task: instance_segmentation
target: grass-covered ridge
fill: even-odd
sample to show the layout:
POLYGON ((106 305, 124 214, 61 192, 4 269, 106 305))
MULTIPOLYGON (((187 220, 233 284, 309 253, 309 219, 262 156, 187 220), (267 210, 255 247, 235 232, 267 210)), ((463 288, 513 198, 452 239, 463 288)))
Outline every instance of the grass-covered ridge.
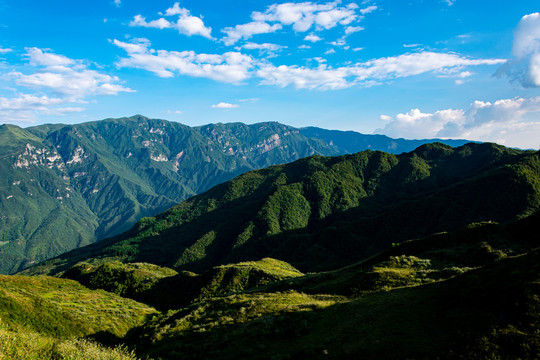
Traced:
POLYGON ((65 339, 90 335, 100 333, 109 333, 115 336, 124 336, 130 329, 143 323, 149 315, 155 314, 156 310, 146 305, 103 291, 92 291, 74 281, 43 276, 34 277, 18 276, 0 276, 0 320, 4 325, 16 327, 21 325, 30 330, 43 334, 65 339))
POLYGON ((442 231, 453 231, 473 222, 486 221, 507 222, 533 213, 540 206, 540 164, 538 152, 516 150, 493 144, 468 144, 455 149, 442 144, 427 144, 410 153, 398 155, 371 151, 331 158, 313 156, 292 163, 249 172, 186 201, 155 217, 144 218, 132 229, 122 235, 60 257, 26 273, 56 273, 67 270, 78 262, 96 257, 120 260, 124 262, 147 262, 180 270, 203 272, 217 265, 271 257, 286 261, 304 272, 334 269, 373 255, 396 243, 442 231))
POLYGON ((64 273, 62 277, 73 279, 92 289, 101 289, 153 305, 161 309, 177 309, 191 303, 214 297, 237 293, 263 286, 276 281, 302 276, 303 274, 289 264, 275 259, 266 258, 259 261, 239 263, 215 267, 200 275, 192 272, 184 271, 178 273, 174 270, 144 263, 133 263, 125 264, 115 261, 92 265, 84 262, 76 265, 64 273))

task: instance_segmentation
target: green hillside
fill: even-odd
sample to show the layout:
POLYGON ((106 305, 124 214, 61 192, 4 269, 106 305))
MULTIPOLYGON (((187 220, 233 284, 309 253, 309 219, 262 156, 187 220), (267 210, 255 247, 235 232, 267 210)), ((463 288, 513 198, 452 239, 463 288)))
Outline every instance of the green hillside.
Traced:
POLYGON ((532 214, 540 205, 540 164, 538 152, 515 150, 492 144, 468 144, 455 149, 442 144, 428 144, 410 153, 398 155, 368 151, 332 158, 313 156, 292 163, 249 172, 179 204, 156 217, 144 218, 128 232, 85 248, 68 253, 27 271, 28 274, 62 272, 78 262, 99 258, 115 259, 124 262, 146 262, 175 269, 203 272, 217 265, 270 257, 286 261, 303 272, 334 269, 373 255, 396 243, 442 231, 453 231, 474 222, 485 221, 506 222, 532 214))
POLYGON ((0 276, 0 359, 136 359, 133 354, 122 348, 110 349, 86 337, 93 337, 97 339, 111 339, 123 337, 131 329, 142 324, 149 318, 157 314, 156 310, 146 305, 103 291, 91 291, 74 281, 47 277, 0 276))
MULTIPOLYGON (((128 118, 110 119, 73 125, 42 125, 23 129, 13 125, 0 125, 0 273, 12 273, 59 254, 123 232, 132 227, 140 218, 155 215, 194 195, 205 191, 246 171, 289 162, 314 154, 335 155, 377 147, 375 143, 357 142, 348 147, 333 145, 313 134, 305 136, 301 130, 273 122, 248 125, 240 123, 214 124, 193 128, 177 123, 135 116, 128 118)), ((399 140, 399 144, 418 144, 413 141, 399 140)), ((363 134, 353 133, 354 138, 364 138, 363 134)))
POLYGON ((492 144, 468 144, 455 149, 437 142, 400 155, 369 151, 337 157, 312 156, 292 163, 251 171, 188 200, 155 217, 144 218, 126 233, 73 251, 22 272, 26 274, 55 274, 58 278, 43 276, 3 276, 0 288, 0 349, 8 349, 15 358, 32 358, 32 354, 45 354, 43 358, 75 358, 101 358, 122 359, 288 359, 295 358, 332 359, 537 359, 540 355, 540 259, 538 230, 540 222, 540 152, 515 150, 492 144))
POLYGON ((157 316, 129 334, 125 341, 135 345, 139 355, 160 359, 228 359, 239 358, 272 359, 309 358, 356 359, 532 359, 539 357, 540 345, 538 332, 540 328, 539 305, 540 253, 536 249, 540 243, 537 235, 540 211, 533 215, 507 225, 488 223, 473 224, 456 232, 440 234, 405 242, 371 258, 341 269, 282 280, 243 292, 197 301, 186 307, 157 316))

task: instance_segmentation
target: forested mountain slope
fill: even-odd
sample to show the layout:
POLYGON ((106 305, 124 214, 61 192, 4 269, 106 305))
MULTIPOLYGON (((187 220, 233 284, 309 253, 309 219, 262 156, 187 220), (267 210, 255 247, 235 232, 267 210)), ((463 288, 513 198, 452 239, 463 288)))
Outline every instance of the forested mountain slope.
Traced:
POLYGON ((272 257, 289 262, 303 272, 326 270, 343 266, 373 255, 394 243, 443 231, 452 231, 471 223, 481 221, 508 222, 531 214, 540 207, 540 161, 538 152, 516 150, 493 144, 468 144, 458 148, 437 143, 424 145, 412 152, 399 155, 369 151, 337 157, 312 156, 292 163, 249 172, 186 201, 155 217, 143 218, 128 232, 91 246, 68 253, 29 270, 28 273, 58 273, 81 261, 114 259, 126 262, 147 262, 180 270, 205 271, 216 265, 272 257))
POLYGON ((360 150, 357 146, 342 148, 312 136, 304 136, 300 130, 274 122, 247 125, 239 123, 214 124, 193 128, 177 123, 135 116, 128 118, 103 120, 74 125, 43 125, 24 129, 11 125, 0 125, 0 273, 11 273, 63 252, 126 231, 142 217, 155 215, 188 198, 249 170, 284 163, 315 154, 334 155, 360 150))

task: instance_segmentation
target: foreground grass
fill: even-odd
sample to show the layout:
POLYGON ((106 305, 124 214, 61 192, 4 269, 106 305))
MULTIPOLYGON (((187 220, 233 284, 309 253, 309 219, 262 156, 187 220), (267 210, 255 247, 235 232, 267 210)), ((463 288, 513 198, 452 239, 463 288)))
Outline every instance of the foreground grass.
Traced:
POLYGON ((42 335, 36 332, 26 330, 10 328, 4 324, 0 323, 0 360, 29 360, 46 359, 69 360, 136 360, 137 358, 132 351, 130 352, 123 347, 109 348, 92 341, 81 339, 76 339, 62 340, 49 336, 42 335))
POLYGON ((119 337, 124 336, 131 328, 141 325, 150 314, 155 314, 156 310, 146 305, 101 290, 97 291, 90 290, 74 281, 43 276, 34 277, 16 276, 0 276, 0 321, 9 326, 18 326, 22 325, 29 330, 46 335, 64 339, 85 336, 93 334, 106 333, 119 337))

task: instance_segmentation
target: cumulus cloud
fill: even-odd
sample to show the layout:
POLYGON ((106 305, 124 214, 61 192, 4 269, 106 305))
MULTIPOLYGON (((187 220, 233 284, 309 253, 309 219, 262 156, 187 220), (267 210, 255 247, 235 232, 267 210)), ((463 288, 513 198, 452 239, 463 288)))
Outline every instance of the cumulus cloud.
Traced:
POLYGON ((270 5, 264 13, 256 12, 252 12, 252 19, 261 22, 277 22, 286 25, 291 25, 296 32, 303 32, 308 31, 313 25, 326 29, 330 29, 337 26, 338 24, 347 25, 357 20, 358 16, 356 13, 357 5, 353 3, 346 6, 339 6, 339 1, 329 3, 321 4, 310 2, 276 4, 270 5))
POLYGON ((227 109, 236 108, 240 106, 236 104, 234 104, 224 102, 220 102, 220 103, 212 105, 211 107, 214 108, 227 109))
POLYGON ((34 66, 68 66, 74 64, 75 60, 70 59, 62 55, 51 53, 49 49, 44 50, 34 47, 24 49, 27 51, 25 55, 29 60, 30 64, 34 66))
POLYGON ((314 42, 312 43, 317 42, 323 40, 318 35, 312 34, 308 34, 310 35, 305 36, 304 40, 307 41, 314 42))
POLYGON ((431 113, 423 113, 418 109, 413 109, 404 114, 397 114, 394 118, 382 114, 380 119, 386 122, 385 126, 374 132, 394 137, 417 138, 463 138, 474 140, 496 142, 511 146, 540 149, 540 122, 536 121, 540 112, 540 97, 529 98, 504 99, 493 102, 475 101, 466 109, 450 109, 442 110, 431 113))
POLYGON ((180 8, 179 3, 175 3, 172 7, 167 9, 164 16, 178 16, 177 21, 170 21, 164 18, 161 18, 147 22, 145 17, 141 15, 136 15, 130 23, 129 26, 163 29, 176 29, 180 33, 188 36, 199 35, 212 40, 211 31, 211 27, 206 27, 202 19, 191 15, 190 11, 184 8, 180 8))
POLYGON ((271 25, 264 22, 256 21, 245 24, 237 25, 234 27, 229 27, 222 30, 226 35, 222 40, 226 45, 232 45, 242 39, 246 40, 257 34, 272 33, 282 29, 282 26, 279 24, 275 24, 271 25))
POLYGON ((5 54, 9 52, 12 52, 12 49, 7 49, 0 47, 0 54, 5 54))
POLYGON ((514 37, 512 49, 512 57, 497 71, 497 75, 506 75, 513 81, 517 81, 524 87, 540 87, 540 13, 533 13, 522 17, 514 31, 514 37))
POLYGON ((181 51, 183 52, 150 49, 148 43, 126 43, 115 39, 111 43, 125 50, 128 54, 128 58, 123 58, 116 64, 120 67, 127 67, 143 69, 154 73, 160 77, 168 78, 172 77, 176 74, 213 79, 213 80, 230 83, 238 83, 248 78, 250 70, 254 67, 254 60, 251 56, 245 55, 239 52, 228 52, 220 55, 216 54, 198 54, 192 51, 181 51))
POLYGON ((23 73, 14 71, 9 73, 8 77, 14 81, 17 85, 38 90, 49 91, 53 93, 64 97, 71 101, 77 100, 92 95, 115 95, 121 92, 133 92, 133 90, 122 86, 118 77, 108 75, 87 68, 82 61, 73 60, 61 55, 56 54, 36 48, 26 48, 27 52, 25 55, 29 60, 30 65, 38 67, 37 71, 28 75, 23 73))
MULTIPOLYGON (((339 26, 347 26, 349 33, 359 31, 360 27, 350 26, 349 25, 362 19, 364 14, 372 11, 374 7, 358 10, 358 6, 353 3, 344 6, 340 6, 340 0, 322 4, 311 2, 272 4, 263 12, 252 12, 251 17, 251 22, 226 28, 222 30, 226 35, 222 40, 226 45, 232 45, 243 39, 246 40, 255 35, 275 32, 282 29, 285 26, 291 26, 295 32, 306 32, 313 28, 317 30, 327 30, 339 26)), ((318 36, 310 33, 303 40, 315 42, 322 39, 318 36)))

